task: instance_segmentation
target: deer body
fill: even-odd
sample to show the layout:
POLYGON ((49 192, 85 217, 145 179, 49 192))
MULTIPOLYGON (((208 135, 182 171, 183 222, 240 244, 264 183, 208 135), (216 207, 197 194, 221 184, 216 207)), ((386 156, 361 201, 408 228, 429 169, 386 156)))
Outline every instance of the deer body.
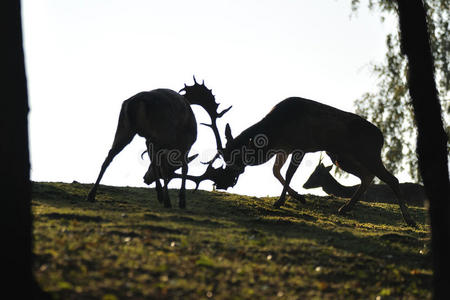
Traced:
MULTIPOLYGON (((359 185, 345 186, 341 184, 329 173, 332 167, 332 166, 326 167, 320 162, 303 186, 305 189, 318 188, 322 188, 325 193, 343 198, 351 198, 359 187, 359 185)), ((391 203, 395 201, 395 195, 391 189, 386 184, 371 184, 367 189, 366 193, 360 199, 367 202, 384 202, 391 203)), ((399 183, 400 189, 408 203, 412 205, 423 206, 428 201, 422 184, 410 183, 399 183)))
POLYGON ((359 156, 359 147, 365 147, 361 142, 369 135, 366 139, 371 144, 366 146, 368 147, 372 146, 381 147, 383 143, 383 137, 381 131, 375 126, 357 115, 343 111, 321 103, 314 101, 296 97, 291 97, 279 103, 259 122, 244 131, 236 140, 242 143, 258 134, 263 134, 267 136, 268 144, 268 148, 292 151, 296 149, 300 149, 305 152, 313 152, 323 150, 329 151, 335 153, 343 153, 347 155, 354 155, 359 156))
POLYGON ((105 171, 113 159, 124 147, 130 143, 136 134, 145 138, 147 149, 151 162, 152 173, 156 179, 156 188, 158 195, 158 200, 167 207, 171 207, 167 186, 171 169, 169 165, 169 152, 178 154, 170 157, 170 163, 182 168, 182 181, 179 198, 179 207, 185 207, 185 182, 188 168, 186 157, 197 136, 197 126, 195 117, 189 104, 183 96, 174 91, 167 89, 157 89, 151 91, 139 93, 123 102, 113 144, 102 166, 96 182, 88 195, 88 201, 95 201, 96 190, 105 171), (164 179, 164 187, 160 183, 159 178, 164 179))
POLYGON ((259 122, 245 130, 237 137, 233 138, 228 124, 226 130, 227 143, 224 152, 228 172, 238 175, 244 171, 245 166, 262 164, 275 155, 278 155, 273 169, 275 177, 284 185, 280 198, 273 204, 280 208, 285 202, 285 198, 287 191, 296 198, 304 201, 303 197, 290 188, 289 184, 303 156, 292 157, 286 173, 286 179, 282 178, 279 171, 289 155, 295 152, 305 153, 325 150, 331 155, 332 159, 338 163, 342 169, 360 178, 361 184, 348 203, 341 207, 338 211, 343 212, 351 210, 355 204, 361 197, 375 176, 388 184, 393 190, 396 196, 405 221, 411 225, 415 224, 408 212, 399 188, 399 181, 385 169, 381 159, 381 151, 384 141, 381 131, 374 125, 357 115, 343 111, 315 101, 297 97, 292 97, 284 100, 278 104, 259 122), (267 140, 263 145, 257 145, 256 139, 262 136, 267 140))

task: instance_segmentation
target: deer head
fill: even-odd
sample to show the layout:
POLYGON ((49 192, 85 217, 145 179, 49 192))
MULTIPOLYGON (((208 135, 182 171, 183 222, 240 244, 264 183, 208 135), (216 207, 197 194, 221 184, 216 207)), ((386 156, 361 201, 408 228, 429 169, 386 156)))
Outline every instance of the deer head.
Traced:
POLYGON ((311 174, 307 181, 304 183, 303 188, 308 189, 320 187, 322 187, 323 181, 323 179, 331 175, 329 173, 332 168, 332 165, 328 166, 324 166, 321 160, 320 159, 319 163, 311 174))
POLYGON ((227 173, 235 174, 233 176, 238 176, 244 172, 245 166, 243 158, 240 150, 244 147, 251 146, 252 142, 251 139, 243 141, 240 139, 235 139, 232 135, 231 129, 229 124, 226 124, 225 131, 226 143, 226 147, 222 150, 222 155, 226 163, 226 167, 227 173))

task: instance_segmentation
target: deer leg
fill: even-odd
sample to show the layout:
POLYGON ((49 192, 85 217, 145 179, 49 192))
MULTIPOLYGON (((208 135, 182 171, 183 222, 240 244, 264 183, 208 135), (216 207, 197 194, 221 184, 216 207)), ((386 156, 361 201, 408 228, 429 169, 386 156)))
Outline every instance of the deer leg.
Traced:
POLYGON ((274 203, 274 207, 278 208, 285 204, 285 200, 286 194, 288 190, 289 186, 289 184, 295 172, 299 166, 303 157, 303 156, 299 157, 296 159, 294 159, 294 153, 291 158, 291 160, 286 173, 286 177, 285 184, 284 184, 282 192, 279 199, 274 203))
POLYGON ((172 208, 171 204, 168 191, 168 186, 169 180, 168 175, 169 177, 168 170, 168 166, 167 153, 162 154, 161 167, 161 174, 164 182, 163 191, 162 190, 163 195, 163 199, 164 207, 168 208, 172 208))
POLYGON ((151 161, 150 166, 152 168, 155 180, 155 187, 156 189, 158 202, 163 203, 164 200, 163 191, 160 180, 161 176, 160 167, 161 163, 161 159, 158 155, 159 151, 155 151, 155 149, 153 149, 153 144, 152 144, 148 141, 146 141, 146 143, 150 160, 151 161))
POLYGON ((188 164, 186 161, 186 159, 183 159, 182 170, 182 180, 180 189, 179 194, 179 207, 181 208, 185 208, 186 206, 186 188, 185 190, 186 179, 188 171, 188 164))
MULTIPOLYGON (((276 156, 275 162, 273 168, 273 174, 283 186, 285 185, 285 181, 280 172, 281 169, 287 159, 287 155, 284 153, 278 153, 276 156)), ((288 186, 287 188, 288 194, 297 200, 304 204, 306 202, 304 197, 288 186)))
POLYGON ((361 181, 360 185, 352 197, 348 202, 338 209, 339 214, 340 213, 345 213, 351 210, 352 210, 355 205, 360 199, 366 191, 368 187, 371 183, 374 177, 374 175, 367 173, 366 174, 360 176, 361 181))
POLYGON ((404 221, 410 226, 416 227, 416 223, 409 213, 406 204, 399 186, 399 182, 397 178, 388 171, 386 169, 380 159, 377 165, 373 171, 376 176, 381 180, 387 184, 392 189, 396 196, 397 201, 401 211, 404 221))
POLYGON ((153 172, 155 175, 155 187, 157 192, 157 196, 158 202, 163 203, 164 198, 163 194, 163 190, 161 185, 160 178, 161 177, 159 168, 156 164, 152 164, 153 172))
POLYGON ((90 191, 87 197, 87 201, 94 202, 95 200, 96 192, 100 182, 107 168, 112 161, 115 156, 122 151, 125 146, 129 144, 135 135, 132 131, 128 130, 120 131, 124 129, 119 126, 116 132, 115 138, 112 146, 105 160, 102 165, 100 172, 94 185, 90 191))

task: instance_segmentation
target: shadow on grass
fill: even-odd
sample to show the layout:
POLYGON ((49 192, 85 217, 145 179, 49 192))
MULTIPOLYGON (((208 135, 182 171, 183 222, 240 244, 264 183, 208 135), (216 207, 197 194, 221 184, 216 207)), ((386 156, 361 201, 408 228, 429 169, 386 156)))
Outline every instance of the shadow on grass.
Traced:
POLYGON ((93 222, 97 223, 104 222, 110 222, 99 216, 90 216, 77 214, 65 213, 48 213, 46 214, 40 214, 39 217, 42 218, 46 218, 55 220, 56 219, 71 221, 86 222, 93 222))
POLYGON ((76 186, 77 184, 70 185, 65 183, 46 183, 32 182, 32 199, 38 199, 48 203, 49 202, 59 202, 63 205, 70 205, 70 202, 78 202, 83 200, 83 195, 74 191, 74 189, 70 189, 67 187, 76 186))
MULTIPOLYGON (((143 196, 148 197, 148 200, 156 200, 153 195, 155 193, 154 189, 144 188, 119 187, 99 185, 95 202, 88 202, 86 198, 93 184, 81 184, 77 182, 70 183, 62 183, 58 182, 54 183, 50 182, 47 183, 33 182, 32 187, 32 200, 38 200, 52 206, 59 207, 73 207, 75 204, 80 207, 94 207, 98 205, 104 206, 105 202, 122 203, 130 203, 137 202, 133 199, 137 198, 142 201, 143 196), (128 200, 132 198, 132 202, 128 200)), ((110 208, 113 212, 113 207, 110 208)))
MULTIPOLYGON (((306 205, 290 199, 282 209, 275 209, 272 205, 276 199, 249 197, 219 192, 187 191, 187 210, 175 208, 169 209, 163 208, 157 200, 154 189, 99 186, 98 201, 94 203, 87 202, 85 198, 92 185, 74 183, 70 184, 58 183, 33 183, 33 200, 57 207, 77 208, 117 212, 119 206, 130 213, 143 212, 143 220, 160 223, 171 223, 171 228, 157 225, 133 224, 122 225, 132 230, 149 230, 162 233, 181 234, 189 233, 188 225, 214 230, 235 225, 238 228, 247 228, 246 233, 257 238, 304 238, 321 245, 333 247, 357 255, 363 252, 374 257, 381 256, 390 256, 398 258, 395 263, 408 265, 410 260, 419 261, 424 260, 423 255, 415 254, 404 258, 403 246, 424 246, 422 242, 416 237, 403 234, 363 235, 352 232, 353 227, 375 225, 397 226, 403 221, 400 213, 384 207, 360 202, 351 213, 343 216, 336 213, 345 200, 326 197, 308 196, 306 205)), ((49 213, 39 217, 70 219, 81 221, 105 222, 102 217, 49 213)), ((411 207, 410 212, 420 224, 425 224, 425 212, 417 207, 411 207)), ((178 190, 170 190, 172 204, 178 197, 178 190)))

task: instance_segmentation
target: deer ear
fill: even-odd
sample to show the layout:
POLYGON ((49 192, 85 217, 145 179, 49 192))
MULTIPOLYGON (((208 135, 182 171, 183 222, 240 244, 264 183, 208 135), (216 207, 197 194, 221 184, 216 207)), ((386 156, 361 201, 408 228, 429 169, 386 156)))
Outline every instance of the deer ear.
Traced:
POLYGON ((225 136, 228 142, 229 141, 233 140, 233 139, 230 126, 227 122, 225 130, 225 136))
POLYGON ((328 172, 332 169, 333 165, 331 165, 326 167, 325 168, 327 172, 328 170, 328 172))

